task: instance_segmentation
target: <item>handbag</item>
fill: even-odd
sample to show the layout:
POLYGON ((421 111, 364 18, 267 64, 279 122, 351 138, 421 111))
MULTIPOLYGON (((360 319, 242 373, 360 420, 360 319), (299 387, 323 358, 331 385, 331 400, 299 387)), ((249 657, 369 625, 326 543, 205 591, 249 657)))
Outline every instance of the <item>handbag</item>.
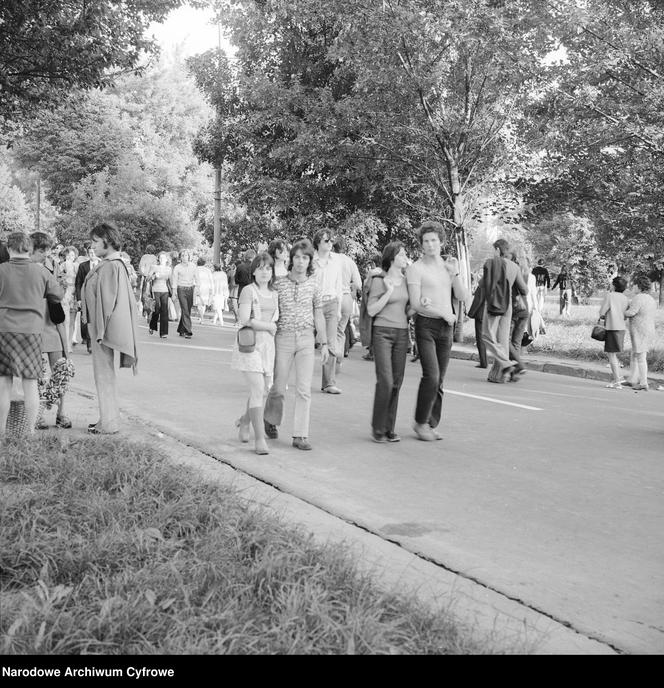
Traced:
POLYGON ((47 301, 49 314, 50 319, 53 324, 58 325, 64 323, 65 319, 65 315, 64 310, 60 302, 47 301))
POLYGON ((521 342, 521 347, 526 347, 530 345, 534 340, 533 336, 527 331, 524 331, 521 342))
POLYGON ((592 338, 598 341, 605 341, 606 337, 606 331, 605 327, 601 324, 601 318, 593 328, 591 332, 591 338, 592 338))
POLYGON ((247 325, 242 327, 237 330, 237 336, 238 350, 242 353, 251 353, 255 352, 256 338, 255 330, 247 325))

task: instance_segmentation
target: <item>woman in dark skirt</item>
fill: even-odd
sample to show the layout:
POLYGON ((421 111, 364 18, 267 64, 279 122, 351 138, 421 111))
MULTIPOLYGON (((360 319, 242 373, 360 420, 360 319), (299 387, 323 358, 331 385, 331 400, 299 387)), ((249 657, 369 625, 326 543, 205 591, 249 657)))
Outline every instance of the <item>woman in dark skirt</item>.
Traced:
POLYGON ((604 350, 607 354, 614 379, 605 387, 615 389, 622 389, 623 378, 621 378, 620 365, 617 354, 622 352, 626 328, 625 316, 630 302, 624 294, 628 282, 622 277, 615 277, 612 281, 611 289, 606 295, 600 309, 600 317, 605 319, 606 336, 604 350))
POLYGON ((37 382, 42 370, 41 335, 44 323, 44 294, 49 301, 60 302, 64 292, 53 276, 42 266, 32 262, 30 255, 32 248, 31 240, 25 233, 17 232, 9 235, 7 242, 10 260, 0 265, 0 438, 5 435, 10 406, 13 377, 22 378, 27 428, 30 435, 34 432, 39 406, 38 386, 37 382))

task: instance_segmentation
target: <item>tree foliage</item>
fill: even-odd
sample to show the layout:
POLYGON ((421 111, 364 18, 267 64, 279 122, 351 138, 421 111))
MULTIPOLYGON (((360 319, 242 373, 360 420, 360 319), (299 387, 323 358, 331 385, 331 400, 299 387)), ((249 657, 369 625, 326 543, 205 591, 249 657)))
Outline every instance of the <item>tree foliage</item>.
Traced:
POLYGON ((92 0, 88 2, 77 0, 44 1, 40 0, 4 0, 0 5, 0 120, 16 120, 38 107, 55 102, 73 88, 87 89, 111 85, 119 73, 136 70, 143 55, 156 52, 156 43, 145 34, 152 21, 162 21, 171 10, 181 5, 184 0, 92 0))

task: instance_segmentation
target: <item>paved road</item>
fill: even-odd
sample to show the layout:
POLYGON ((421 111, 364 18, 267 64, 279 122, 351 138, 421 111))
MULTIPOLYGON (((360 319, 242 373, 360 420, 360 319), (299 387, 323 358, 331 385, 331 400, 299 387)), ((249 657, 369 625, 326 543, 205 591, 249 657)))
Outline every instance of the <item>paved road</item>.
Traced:
MULTIPOLYGON (((311 438, 315 451, 303 453, 290 447, 291 398, 281 439, 271 443, 270 457, 258 457, 238 442, 232 420, 242 412, 246 398, 240 374, 229 369, 234 330, 202 325, 189 342, 172 335, 166 342, 149 336, 142 326, 140 374, 121 373, 122 407, 157 424, 167 432, 263 480, 545 614, 621 651, 659 653, 664 650, 664 394, 607 390, 601 382, 530 372, 519 384, 491 385, 471 361, 452 360, 447 379, 442 442, 417 442, 410 428, 420 370, 418 363, 408 363, 397 428, 404 438, 400 444, 377 445, 369 440, 369 420, 374 384, 373 364, 361 360, 358 346, 346 360, 338 380, 345 393, 338 397, 313 392, 311 438)), ((90 361, 84 352, 76 352, 76 387, 93 389, 90 361)), ((317 364, 313 389, 317 389, 321 369, 317 364)))

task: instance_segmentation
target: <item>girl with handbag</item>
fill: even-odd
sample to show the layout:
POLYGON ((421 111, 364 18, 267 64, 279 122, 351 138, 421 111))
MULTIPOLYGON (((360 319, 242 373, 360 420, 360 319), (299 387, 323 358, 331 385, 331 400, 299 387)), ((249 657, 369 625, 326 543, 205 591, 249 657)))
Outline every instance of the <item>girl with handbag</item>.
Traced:
POLYGON ((622 382, 620 370, 620 365, 617 354, 623 351, 626 327, 625 314, 628 310, 629 302, 624 293, 628 282, 622 277, 615 277, 612 281, 611 291, 607 293, 600 308, 600 318, 605 317, 606 336, 604 342, 604 350, 607 354, 613 377, 613 381, 606 385, 607 388, 622 389, 622 382))
POLYGON ((160 338, 166 339, 168 335, 169 309, 169 299, 171 295, 170 281, 172 273, 171 267, 168 264, 169 257, 167 253, 161 252, 158 257, 158 263, 151 267, 148 276, 151 292, 154 299, 154 309, 151 316, 149 326, 149 334, 152 335, 157 329, 157 325, 159 322, 159 328, 160 338))
POLYGON ((271 385, 274 371, 276 322, 279 316, 277 293, 274 289, 273 258, 266 252, 262 252, 252 260, 250 271, 253 280, 241 293, 239 300, 239 320, 240 328, 233 352, 231 367, 243 372, 248 387, 249 395, 246 412, 235 422, 239 430, 239 437, 242 442, 248 442, 250 437, 250 425, 254 428, 255 454, 265 455, 269 453, 265 438, 263 411, 264 402, 271 385), (243 337, 253 333, 248 344, 243 337))

